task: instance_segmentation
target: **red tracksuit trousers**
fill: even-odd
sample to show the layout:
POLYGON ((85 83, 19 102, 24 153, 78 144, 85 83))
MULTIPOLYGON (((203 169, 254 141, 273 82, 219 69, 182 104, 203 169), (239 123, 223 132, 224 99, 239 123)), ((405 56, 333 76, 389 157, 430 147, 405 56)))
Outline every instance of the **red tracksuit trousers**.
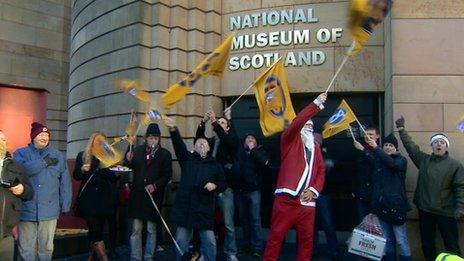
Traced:
POLYGON ((314 224, 316 210, 315 207, 305 206, 301 205, 298 197, 294 198, 285 194, 281 194, 275 196, 271 220, 271 225, 264 254, 263 260, 268 261, 278 260, 282 244, 286 233, 293 227, 295 227, 297 234, 297 261, 306 261, 311 260, 313 244, 314 224))

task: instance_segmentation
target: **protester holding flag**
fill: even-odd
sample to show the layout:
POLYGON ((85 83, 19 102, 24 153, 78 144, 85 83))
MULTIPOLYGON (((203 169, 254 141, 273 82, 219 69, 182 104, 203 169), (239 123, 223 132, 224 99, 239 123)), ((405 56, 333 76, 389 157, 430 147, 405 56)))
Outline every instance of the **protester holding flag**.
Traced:
POLYGON ((58 218, 61 212, 69 212, 71 206, 72 194, 71 178, 68 171, 65 158, 61 152, 49 146, 50 134, 49 129, 44 125, 34 121, 31 125, 31 134, 30 132, 31 143, 25 147, 17 149, 13 155, 13 159, 23 168, 24 172, 28 177, 35 193, 32 200, 22 202, 20 221, 18 225, 19 237, 19 255, 22 260, 52 260, 54 246, 53 242, 58 218))
POLYGON ((323 108, 323 104, 326 100, 328 94, 322 93, 313 102, 301 111, 286 130, 281 134, 281 165, 278 177, 274 203, 272 213, 270 230, 264 256, 264 260, 278 260, 283 239, 288 230, 295 226, 297 233, 297 260, 302 261, 306 261, 311 259, 312 253, 316 199, 323 188, 324 182, 324 163, 319 145, 314 142, 312 117, 316 115, 323 108))
POLYGON ((450 146, 450 141, 446 135, 442 133, 438 133, 431 136, 430 141, 430 145, 432 149, 432 154, 424 153, 412 140, 405 128, 405 120, 401 116, 395 123, 400 135, 402 142, 415 166, 419 169, 417 184, 414 197, 414 201, 419 211, 419 221, 422 246, 422 250, 426 260, 435 260, 437 253, 435 242, 436 232, 437 226, 443 239, 446 251, 452 254, 461 255, 458 237, 458 225, 456 219, 460 219, 464 218, 464 169, 461 163, 450 156, 448 150, 450 146))
POLYGON ((112 184, 117 178, 115 174, 107 168, 102 168, 99 160, 95 155, 94 151, 96 147, 100 147, 106 141, 106 136, 102 133, 98 132, 94 132, 91 136, 84 151, 78 153, 73 173, 74 179, 81 182, 76 201, 75 210, 76 214, 84 218, 88 226, 89 254, 89 258, 92 259, 95 253, 99 260, 108 260, 104 243, 103 238, 105 219, 115 211, 117 203, 113 193, 112 184))
MULTIPOLYGON (((399 254, 399 260, 404 261, 412 260, 405 223, 406 219, 406 214, 411 208, 406 197, 405 184, 405 176, 407 168, 407 160, 398 151, 398 140, 391 134, 384 138, 382 150, 374 139, 369 139, 366 141, 371 150, 363 150, 371 159, 374 163, 373 173, 371 173, 372 179, 372 192, 371 201, 372 213, 376 214, 379 218, 380 224, 387 240, 385 251, 385 261, 392 261, 396 260, 396 245, 398 246, 399 254)), ((356 147, 359 148, 363 146, 357 142, 356 147)))
POLYGON ((240 145, 240 141, 230 120, 230 110, 226 113, 225 117, 216 117, 216 113, 212 110, 208 110, 197 128, 196 137, 205 137, 205 124, 209 119, 216 135, 210 140, 214 140, 210 155, 215 158, 222 167, 225 175, 227 188, 222 192, 218 194, 217 199, 218 203, 224 222, 225 227, 224 252, 226 254, 229 261, 237 261, 237 250, 235 234, 234 215, 234 189, 235 185, 234 174, 232 171, 237 152, 240 145))
POLYGON ((130 238, 131 256, 131 260, 142 260, 142 236, 143 224, 146 220, 147 226, 147 238, 145 247, 144 260, 152 260, 155 251, 156 243, 156 223, 160 224, 160 218, 151 201, 150 197, 147 193, 151 193, 159 209, 161 209, 165 187, 172 177, 172 157, 170 152, 161 146, 161 136, 159 126, 155 123, 151 123, 147 128, 145 138, 145 143, 136 147, 133 151, 126 152, 126 165, 133 170, 134 176, 128 203, 128 217, 132 219, 132 230, 130 238))
POLYGON ((361 222, 365 216, 371 213, 372 179, 372 173, 374 173, 375 168, 376 160, 372 158, 371 154, 374 148, 370 145, 369 141, 373 141, 377 143, 380 137, 380 133, 377 127, 373 126, 369 126, 365 129, 364 144, 354 141, 354 147, 358 150, 356 164, 356 180, 354 196, 355 196, 359 221, 361 222))
MULTIPOLYGON (((214 211, 216 194, 224 191, 226 187, 224 173, 222 168, 218 162, 209 154, 210 146, 206 137, 196 137, 194 141, 194 148, 192 152, 188 151, 186 145, 182 139, 173 119, 165 116, 163 118, 165 124, 169 129, 175 153, 179 164, 181 168, 181 177, 179 186, 177 190, 172 212, 172 222, 177 225, 176 240, 182 252, 187 253, 194 229, 198 230, 201 243, 200 250, 201 254, 200 260, 212 261, 216 261, 216 241, 213 230, 214 228, 214 211)), ((181 253, 177 252, 176 260, 181 260, 181 253)))

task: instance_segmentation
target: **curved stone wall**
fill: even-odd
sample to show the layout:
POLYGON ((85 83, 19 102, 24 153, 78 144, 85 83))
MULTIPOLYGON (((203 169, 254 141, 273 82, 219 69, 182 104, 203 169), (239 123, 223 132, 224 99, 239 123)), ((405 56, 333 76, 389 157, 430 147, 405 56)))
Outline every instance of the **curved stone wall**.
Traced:
MULTIPOLYGON (((102 131, 110 137, 122 135, 128 122, 131 108, 143 113, 146 108, 127 95, 120 92, 114 84, 117 78, 139 79, 144 87, 150 92, 152 102, 158 102, 160 96, 166 88, 178 81, 193 69, 217 45, 221 42, 221 1, 125 1, 121 0, 101 1, 76 0, 72 10, 71 51, 69 87, 68 140, 68 157, 72 158, 83 149, 88 138, 93 131, 102 131)), ((220 89, 220 79, 210 77, 200 81, 186 98, 171 109, 167 113, 176 117, 182 135, 188 139, 193 138, 196 125, 206 109, 212 107, 216 110, 221 110, 220 89)), ((162 140, 164 146, 171 148, 171 142, 166 138, 162 140)), ((168 131, 162 127, 162 137, 168 137, 168 131)), ((143 127, 138 135, 143 135, 145 131, 143 127)))

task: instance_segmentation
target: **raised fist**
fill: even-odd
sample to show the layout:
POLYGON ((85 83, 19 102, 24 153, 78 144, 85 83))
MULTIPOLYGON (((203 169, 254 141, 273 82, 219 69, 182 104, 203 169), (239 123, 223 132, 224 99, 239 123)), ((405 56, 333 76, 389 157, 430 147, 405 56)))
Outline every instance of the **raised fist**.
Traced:
POLYGON ((403 116, 402 116, 396 120, 395 123, 397 128, 404 128, 405 120, 403 116))

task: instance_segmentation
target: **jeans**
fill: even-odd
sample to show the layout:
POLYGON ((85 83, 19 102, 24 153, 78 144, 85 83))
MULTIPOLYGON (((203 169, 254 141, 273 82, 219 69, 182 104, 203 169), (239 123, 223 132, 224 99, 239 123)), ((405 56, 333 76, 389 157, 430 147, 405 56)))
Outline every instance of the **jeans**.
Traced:
POLYGON ((217 197, 218 203, 221 213, 224 220, 225 229, 224 252, 227 255, 236 255, 237 251, 235 235, 234 218, 234 196, 232 188, 227 188, 224 192, 220 193, 217 197))
POLYGON ((410 260, 411 254, 408 239, 407 233, 406 224, 401 225, 399 226, 393 225, 379 218, 380 224, 383 231, 385 235, 387 241, 385 251, 388 258, 392 257, 396 261, 396 252, 395 241, 398 248, 400 257, 404 259, 409 256, 408 260, 410 260))
POLYGON ((14 239, 12 236, 8 236, 0 240, 0 259, 2 260, 9 261, 13 261, 14 259, 14 239))
POLYGON ((457 222, 455 218, 434 214, 427 212, 423 211, 419 209, 419 220, 420 230, 422 245, 422 249, 426 260, 436 260, 437 252, 435 244, 436 230, 437 225, 441 235, 445 246, 446 252, 451 254, 460 255, 461 253, 459 245, 458 234, 458 226, 457 222))
POLYGON ((245 246, 250 246, 254 251, 259 252, 262 250, 261 229, 261 220, 260 211, 261 199, 261 195, 260 191, 254 191, 252 192, 242 192, 244 193, 236 192, 235 194, 239 215, 244 237, 243 242, 245 246))
MULTIPOLYGON (((211 230, 200 230, 199 233, 200 241, 201 247, 200 245, 201 260, 210 261, 216 261, 216 242, 214 232, 211 230)), ((189 243, 192 237, 193 229, 182 227, 178 227, 176 231, 176 240, 183 253, 186 253, 189 249, 189 243)), ((183 260, 179 253, 176 249, 176 260, 178 261, 183 260)))
MULTIPOLYGON (((336 256, 338 253, 338 241, 336 236, 336 232, 335 228, 333 224, 332 211, 331 201, 330 197, 326 195, 320 194, 317 199, 316 210, 316 220, 317 228, 321 229, 325 232, 327 243, 327 247, 328 253, 332 256, 336 256)), ((316 229, 315 238, 315 243, 317 246, 318 242, 317 230, 316 229)))
MULTIPOLYGON (((142 260, 142 240, 143 220, 139 219, 133 219, 132 226, 132 233, 130 237, 131 260, 142 260)), ((152 260, 155 251, 156 243, 156 222, 147 221, 147 229, 145 251, 144 256, 144 260, 152 260)))
POLYGON ((18 226, 19 238, 19 256, 20 260, 30 261, 31 260, 51 260, 53 252, 53 243, 57 220, 48 220, 46 221, 37 221, 39 222, 23 221, 19 222, 18 226))

